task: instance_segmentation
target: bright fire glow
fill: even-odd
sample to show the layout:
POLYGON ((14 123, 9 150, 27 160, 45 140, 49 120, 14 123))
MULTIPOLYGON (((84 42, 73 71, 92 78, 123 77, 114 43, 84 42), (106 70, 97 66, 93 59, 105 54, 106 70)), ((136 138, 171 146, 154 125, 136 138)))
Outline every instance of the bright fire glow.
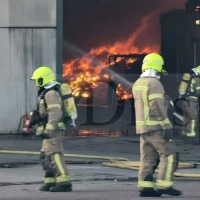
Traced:
MULTIPOLYGON (((63 77, 67 80, 69 80, 73 91, 73 95, 77 97, 83 97, 87 98, 90 96, 90 92, 89 92, 91 88, 98 88, 102 84, 99 80, 108 80, 109 76, 108 74, 104 73, 102 69, 106 68, 108 65, 108 55, 115 54, 141 54, 143 53, 158 52, 159 54, 160 48, 158 44, 149 46, 148 43, 144 48, 140 48, 135 45, 136 38, 143 32, 148 29, 149 24, 151 24, 151 20, 154 15, 155 14, 144 17, 141 23, 140 27, 125 41, 117 41, 111 45, 106 45, 98 47, 92 48, 88 54, 70 61, 70 62, 63 64, 63 77)), ((132 97, 131 91, 127 91, 120 83, 118 85, 116 93, 119 99, 127 99, 132 97)), ((130 59, 125 62, 128 63, 132 63, 136 60, 130 59)))

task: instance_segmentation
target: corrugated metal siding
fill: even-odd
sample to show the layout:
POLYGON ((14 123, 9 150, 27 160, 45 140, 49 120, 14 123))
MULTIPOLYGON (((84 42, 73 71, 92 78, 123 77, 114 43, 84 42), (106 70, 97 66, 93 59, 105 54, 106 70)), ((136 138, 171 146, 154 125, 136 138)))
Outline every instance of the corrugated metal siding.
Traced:
POLYGON ((4 0, 0 0, 0 27, 56 27, 56 0, 4 0))
POLYGON ((0 30, 0 37, 5 36, 5 41, 1 41, 2 45, 6 48, 4 53, 0 52, 0 55, 5 56, 5 64, 1 66, 1 76, 0 83, 3 89, 3 98, 0 98, 1 111, 0 114, 0 133, 16 133, 20 121, 20 117, 26 113, 24 112, 30 112, 34 107, 36 102, 37 96, 35 85, 33 81, 30 81, 30 77, 36 68, 42 65, 50 66, 55 73, 56 69, 56 29, 4 29, 4 31, 0 30), (9 61, 9 64, 6 60, 6 57, 9 61))
POLYGON ((56 25, 56 0, 6 0, 8 1, 9 11, 9 26, 12 27, 55 27, 56 25))
POLYGON ((0 9, 0 27, 8 27, 9 25, 9 11, 8 0, 0 0, 0 6, 1 4, 0 9))
POLYGON ((11 87, 9 64, 9 58, 8 60, 9 54, 9 43, 8 30, 6 29, 0 29, 0 38, 4 38, 2 39, 0 39, 0 67, 1 71, 0 76, 0 88, 1 86, 0 95, 0 132, 5 131, 5 127, 9 127, 10 125, 10 120, 9 120, 12 115, 12 103, 10 99, 12 99, 12 95, 9 91, 9 90, 11 87))

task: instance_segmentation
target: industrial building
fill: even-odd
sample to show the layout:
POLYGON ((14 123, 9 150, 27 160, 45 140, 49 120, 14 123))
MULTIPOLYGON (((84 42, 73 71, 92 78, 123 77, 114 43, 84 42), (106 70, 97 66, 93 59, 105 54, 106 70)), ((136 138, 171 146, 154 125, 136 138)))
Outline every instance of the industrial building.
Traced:
POLYGON ((57 31, 56 0, 42 0, 44 1, 36 0, 1 0, 0 13, 0 51, 1 71, 0 75, 1 87, 1 94, 0 103, 1 107, 0 112, 0 133, 17 133, 19 125, 20 118, 34 108, 36 102, 37 96, 36 88, 34 83, 30 81, 30 77, 33 72, 38 66, 45 65, 50 66, 56 73, 57 38, 57 31))
MULTIPOLYGON (((0 15, 0 37, 4 39, 0 40, 1 49, 0 54, 1 66, 2 72, 0 76, 1 80, 1 87, 4 88, 0 100, 1 107, 0 118, 0 133, 16 133, 18 130, 19 123, 22 116, 34 108, 36 100, 36 91, 35 86, 30 80, 30 76, 35 69, 39 66, 44 65, 50 66, 58 76, 59 79, 62 75, 62 48, 62 27, 58 23, 62 24, 62 9, 58 9, 58 2, 64 2, 61 0, 28 0, 1 0, 0 15)), ((174 10, 161 16, 161 53, 165 60, 165 68, 170 74, 167 79, 162 79, 166 86, 166 91, 173 99, 177 98, 177 88, 183 73, 200 64, 200 24, 200 1, 188 0, 183 10, 179 9, 174 10), (173 89, 168 85, 170 78, 173 85, 173 89)), ((127 68, 127 75, 131 70, 136 68, 127 68)), ((112 104, 112 98, 108 98, 110 104, 112 104)))

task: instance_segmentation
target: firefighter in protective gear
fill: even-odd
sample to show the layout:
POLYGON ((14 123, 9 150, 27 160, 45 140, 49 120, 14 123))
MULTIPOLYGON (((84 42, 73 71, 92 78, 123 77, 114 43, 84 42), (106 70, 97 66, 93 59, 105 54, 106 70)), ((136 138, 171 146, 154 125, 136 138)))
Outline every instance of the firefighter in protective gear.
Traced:
POLYGON ((183 126, 182 135, 186 135, 188 137, 194 137, 196 136, 197 126, 198 110, 198 106, 200 93, 200 66, 197 67, 192 69, 193 73, 194 74, 184 73, 182 79, 182 80, 179 87, 179 98, 182 98, 183 100, 182 104, 183 116, 183 126))
MULTIPOLYGON (((40 158, 42 162, 44 174, 44 184, 40 188, 41 191, 62 192, 67 192, 72 191, 72 186, 69 174, 65 164, 63 152, 63 146, 62 142, 63 136, 63 132, 66 128, 64 123, 62 122, 64 117, 63 104, 63 100, 59 92, 60 83, 55 80, 54 74, 51 69, 45 66, 42 66, 35 70, 30 80, 35 80, 38 91, 38 104, 37 108, 40 116, 36 119, 45 119, 41 120, 41 124, 38 120, 37 126, 36 135, 41 136, 43 140, 40 158)), ((71 117, 75 120, 77 116, 76 109, 71 110, 71 117)), ((74 98, 68 95, 66 98, 74 98)), ((74 104, 72 107, 75 108, 74 104)))
POLYGON ((167 109, 165 103, 165 92, 163 86, 159 80, 162 73, 167 74, 167 72, 163 69, 164 61, 160 54, 152 53, 145 56, 143 60, 142 69, 142 73, 139 79, 133 84, 132 91, 134 100, 136 121, 136 133, 140 135, 140 163, 141 161, 139 172, 138 182, 138 186, 140 193, 140 197, 158 197, 164 194, 175 196, 181 195, 181 192, 173 188, 173 174, 177 167, 178 163, 178 154, 176 151, 176 147, 175 143, 171 139, 173 134, 172 129, 172 125, 167 115, 167 109), (154 190, 153 176, 154 172, 159 164, 159 170, 157 179, 156 184, 157 190, 154 190))

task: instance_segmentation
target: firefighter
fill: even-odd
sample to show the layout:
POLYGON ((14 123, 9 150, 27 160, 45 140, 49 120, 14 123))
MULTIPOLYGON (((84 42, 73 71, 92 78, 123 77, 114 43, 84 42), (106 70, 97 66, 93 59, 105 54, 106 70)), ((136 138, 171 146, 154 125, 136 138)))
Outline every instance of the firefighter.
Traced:
MULTIPOLYGON (((37 123, 36 135, 43 138, 42 149, 41 148, 40 158, 42 162, 44 174, 44 184, 40 187, 39 191, 64 192, 68 192, 72 191, 72 186, 69 174, 67 169, 65 163, 63 152, 63 143, 62 145, 63 132, 66 128, 64 123, 62 121, 64 117, 64 113, 63 108, 64 104, 59 91, 60 83, 56 81, 54 74, 51 69, 45 66, 42 66, 35 70, 30 80, 35 80, 38 91, 38 103, 37 110, 33 112, 30 122, 29 126, 31 127, 37 123)), ((71 114, 71 118, 74 122, 77 117, 76 109, 74 105, 67 105, 68 107, 73 108, 71 114)), ((72 94, 67 94, 69 95, 65 95, 65 98, 73 100, 72 94)), ((74 104, 74 101, 68 101, 72 104, 74 104)))
POLYGON ((158 54, 154 53, 150 53, 144 57, 142 67, 142 73, 139 78, 134 84, 132 88, 133 95, 134 99, 135 113, 136 119, 136 132, 140 137, 140 163, 138 182, 138 186, 141 197, 158 197, 163 194, 167 194, 173 196, 181 196, 181 191, 177 190, 173 188, 173 172, 177 169, 178 163, 178 154, 176 150, 176 146, 173 140, 171 140, 172 136, 173 138, 172 125, 168 118, 167 113, 164 95, 165 91, 159 79, 161 74, 167 74, 167 72, 163 69, 164 61, 162 57, 158 54), (159 170, 157 179, 156 184, 157 190, 154 189, 153 176, 154 172, 159 164, 159 170))
POLYGON ((183 117, 183 126, 182 135, 186 135, 188 137, 195 137, 196 135, 197 124, 198 112, 198 107, 200 92, 200 66, 197 67, 192 69, 193 73, 192 74, 186 73, 183 74, 181 84, 180 82, 179 91, 179 99, 180 97, 183 101, 182 103, 183 117))

